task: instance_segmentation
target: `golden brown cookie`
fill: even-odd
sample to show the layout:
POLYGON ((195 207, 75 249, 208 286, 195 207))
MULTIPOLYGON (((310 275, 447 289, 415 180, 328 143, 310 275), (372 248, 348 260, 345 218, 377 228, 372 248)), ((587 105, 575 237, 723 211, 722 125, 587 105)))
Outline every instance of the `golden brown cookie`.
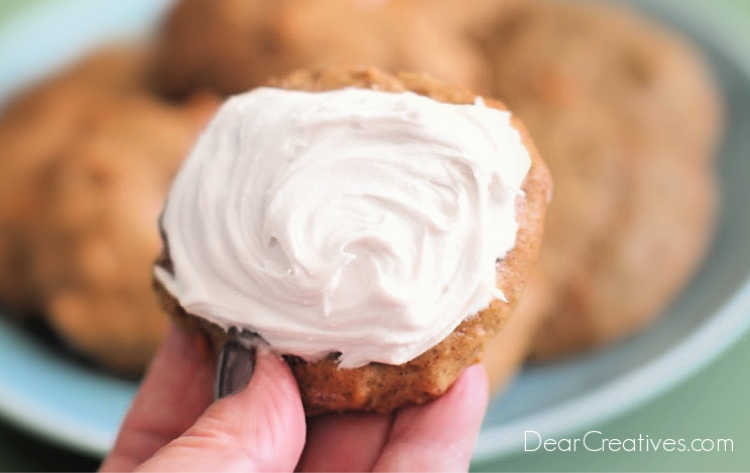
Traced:
POLYGON ((33 254, 31 237, 45 232, 45 212, 49 201, 44 193, 47 184, 45 170, 48 165, 57 159, 60 148, 87 130, 97 120, 96 116, 112 97, 129 94, 142 87, 147 52, 139 48, 117 46, 103 49, 17 97, 0 111, 0 142, 4 145, 0 162, 0 302, 21 309, 40 309, 39 289, 29 262, 33 254))
POLYGON ((53 326, 75 348, 119 372, 138 373, 147 364, 165 333, 166 319, 151 289, 150 268, 160 249, 159 236, 155 226, 171 179, 204 123, 217 104, 211 97, 202 97, 182 106, 167 105, 147 96, 138 95, 109 101, 86 132, 58 150, 58 160, 47 169, 48 218, 45 224, 43 237, 35 240, 33 272, 39 281, 45 312, 53 326))
MULTIPOLYGON (((520 225, 515 246, 503 260, 498 263, 498 286, 507 297, 508 302, 494 301, 489 308, 461 323, 458 328, 440 343, 412 361, 398 366, 374 363, 353 369, 339 369, 334 357, 311 363, 293 356, 286 356, 299 385, 306 411, 309 415, 332 411, 361 410, 388 412, 405 404, 426 402, 445 392, 464 368, 479 361, 486 341, 498 331, 513 310, 524 287, 527 275, 536 259, 540 243, 544 214, 549 196, 551 182, 545 166, 537 154, 519 122, 515 121, 532 156, 532 166, 523 185, 525 196, 516 202, 520 225)), ((445 85, 424 75, 416 74, 389 75, 372 68, 347 69, 330 68, 318 70, 302 70, 270 83, 274 86, 298 90, 319 91, 348 87, 360 87, 388 91, 412 91, 442 101, 452 103, 474 103, 475 95, 459 88, 445 85)), ((209 323, 187 315, 173 297, 157 284, 157 291, 162 298, 168 311, 194 323, 198 323, 208 330, 217 345, 222 344, 223 330, 209 323)), ((169 255, 164 255, 159 264, 170 268, 169 255)), ((505 109, 498 101, 486 100, 492 106, 505 109)))
POLYGON ((40 310, 69 344, 93 359, 122 372, 137 374, 144 368, 164 332, 165 319, 150 290, 149 268, 160 247, 154 224, 172 175, 216 101, 208 98, 182 106, 169 105, 146 92, 146 72, 149 51, 140 47, 118 46, 101 49, 13 100, 3 111, 0 121, 0 139, 5 147, 0 165, 0 301, 21 310, 40 310))
POLYGON ((301 0, 230 0, 219 2, 208 0, 181 0, 168 15, 159 37, 153 77, 158 88, 167 94, 181 96, 202 88, 209 88, 225 94, 240 92, 261 84, 269 77, 285 74, 302 67, 374 65, 388 71, 408 69, 429 73, 455 84, 477 89, 486 78, 480 56, 467 40, 447 29, 437 32, 427 5, 403 1, 301 0))
POLYGON ((611 6, 555 1, 531 0, 504 7, 494 20, 476 29, 486 35, 479 39, 493 72, 494 91, 524 121, 550 168, 556 184, 555 195, 549 209, 540 263, 541 282, 535 285, 544 293, 532 295, 543 303, 531 305, 542 311, 543 324, 534 339, 532 356, 541 359, 552 358, 597 346, 634 332, 652 320, 688 278, 702 257, 710 233, 715 201, 715 183, 711 160, 720 127, 720 107, 717 93, 700 60, 681 38, 659 29, 629 11, 611 6))

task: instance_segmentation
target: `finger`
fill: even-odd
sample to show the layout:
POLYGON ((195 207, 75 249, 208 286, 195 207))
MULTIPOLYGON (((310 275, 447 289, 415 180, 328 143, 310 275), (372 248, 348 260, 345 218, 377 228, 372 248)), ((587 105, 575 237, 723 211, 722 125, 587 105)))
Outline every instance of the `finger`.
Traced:
POLYGON ((259 347, 255 370, 248 386, 239 392, 216 401, 186 432, 162 449, 150 460, 140 467, 145 471, 167 470, 178 471, 291 471, 298 462, 305 440, 305 416, 296 381, 286 363, 280 358, 259 347))
POLYGON ((173 326, 155 357, 124 421, 114 447, 101 467, 101 471, 130 471, 150 457, 161 447, 180 435, 189 428, 212 401, 211 384, 213 377, 213 357, 205 338, 200 332, 188 332, 173 326))
POLYGON ((388 415, 365 413, 351 413, 349 414, 336 414, 320 416, 309 420, 308 434, 305 449, 297 469, 301 471, 327 471, 331 472, 346 471, 370 471, 380 454, 392 422, 392 417, 388 415))
POLYGON ((398 413, 380 458, 374 467, 374 471, 467 471, 474 446, 486 408, 488 397, 488 383, 484 368, 480 365, 474 365, 466 370, 446 394, 436 400, 424 405, 405 408, 398 413))

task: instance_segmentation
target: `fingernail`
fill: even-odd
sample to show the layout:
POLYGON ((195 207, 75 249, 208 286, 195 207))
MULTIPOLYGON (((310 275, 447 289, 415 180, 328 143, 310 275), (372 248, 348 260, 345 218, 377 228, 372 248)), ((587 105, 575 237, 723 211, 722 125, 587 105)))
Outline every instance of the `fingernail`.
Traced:
POLYGON ((256 346, 247 346, 239 341, 231 339, 225 343, 219 356, 215 394, 217 399, 242 391, 248 384, 254 372, 256 357, 256 346))

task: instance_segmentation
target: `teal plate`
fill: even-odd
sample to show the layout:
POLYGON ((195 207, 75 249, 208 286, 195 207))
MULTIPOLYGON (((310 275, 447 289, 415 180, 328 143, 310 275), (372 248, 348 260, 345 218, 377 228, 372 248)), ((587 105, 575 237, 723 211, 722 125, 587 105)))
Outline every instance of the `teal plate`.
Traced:
MULTIPOLYGON (((750 325, 750 214, 746 205, 750 200, 750 99, 750 48, 744 50, 744 37, 739 25, 733 25, 728 13, 699 0, 643 0, 630 2, 693 38, 703 48, 728 102, 728 125, 719 166, 723 202, 718 231, 707 261, 689 286, 650 330, 613 346, 572 360, 525 368, 503 395, 493 400, 476 447, 475 460, 486 460, 511 451, 520 451, 524 430, 531 428, 551 437, 580 429, 630 409, 681 381, 731 345, 750 325)), ((101 456, 110 448, 136 387, 135 383, 117 379, 75 360, 41 338, 0 319, 0 415, 29 430, 83 452, 101 456)), ((76 0, 45 4, 16 19, 0 33, 0 100, 5 100, 14 91, 47 74, 102 42, 121 37, 142 37, 154 27, 168 1, 138 0, 102 3, 92 0, 76 0)))

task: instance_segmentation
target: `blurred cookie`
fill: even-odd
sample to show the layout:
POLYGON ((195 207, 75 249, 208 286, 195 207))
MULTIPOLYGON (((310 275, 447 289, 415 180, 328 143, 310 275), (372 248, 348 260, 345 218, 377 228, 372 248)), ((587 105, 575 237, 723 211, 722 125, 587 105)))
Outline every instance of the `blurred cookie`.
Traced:
POLYGON ((224 94, 236 93, 259 85, 270 77, 282 75, 301 67, 374 65, 388 71, 417 70, 432 74, 450 83, 481 90, 485 77, 481 58, 469 41, 448 29, 436 32, 429 7, 420 2, 399 1, 305 0, 230 0, 219 2, 208 0, 181 0, 172 10, 163 25, 157 45, 158 53, 154 63, 153 77, 158 88, 169 95, 181 96, 202 88, 212 89, 224 94))
MULTIPOLYGON (((501 327, 510 316, 523 290, 529 272, 536 258, 540 243, 545 209, 548 201, 551 184, 545 165, 537 155, 520 123, 516 121, 513 126, 520 130, 525 144, 531 156, 531 167, 523 183, 524 197, 515 201, 519 226, 515 246, 497 265, 497 285, 508 300, 494 300, 488 308, 471 317, 465 318, 456 329, 439 343, 410 361, 399 365, 372 362, 360 367, 348 369, 340 368, 334 355, 315 362, 307 362, 295 356, 286 357, 298 382, 306 411, 309 415, 334 411, 360 410, 389 412, 405 404, 426 402, 444 393, 464 368, 480 360, 486 343, 501 327)), ((320 70, 301 70, 271 84, 292 90, 321 91, 355 87, 397 92, 410 91, 449 103, 471 104, 475 102, 475 95, 457 87, 447 85, 423 75, 411 74, 388 75, 375 69, 328 68, 320 70)), ((174 296, 157 281, 157 290, 170 313, 191 324, 197 324, 209 332, 218 346, 226 336, 223 329, 185 310, 174 296)), ((159 266, 169 271, 172 267, 168 245, 159 266)), ((489 106, 505 109, 500 103, 487 99, 489 106)))
POLYGON ((541 326, 533 342, 532 357, 543 359, 557 357, 597 346, 636 331, 653 319, 689 277, 702 256, 711 232, 715 203, 715 183, 711 160, 720 127, 720 105, 715 89, 700 60, 681 39, 659 29, 629 11, 605 5, 537 0, 513 3, 491 22, 476 29, 486 34, 480 41, 492 69, 495 94, 508 103, 527 125, 555 179, 555 195, 550 206, 540 262, 543 294, 533 295, 543 301, 541 326))
POLYGON ((0 162, 0 302, 20 309, 39 308, 38 288, 29 261, 33 254, 30 237, 45 232, 45 213, 49 202, 44 192, 47 185, 44 168, 58 159, 60 148, 87 130, 96 121, 98 112, 103 109, 112 97, 131 93, 142 87, 147 54, 142 48, 110 47, 97 52, 52 78, 23 93, 2 108, 0 115, 0 140, 3 144, 3 156, 0 162))
POLYGON ((144 367, 160 342, 166 327, 166 320, 153 294, 150 281, 150 268, 160 249, 156 222, 172 177, 216 103, 209 97, 196 99, 183 106, 166 105, 150 97, 135 95, 131 97, 110 100, 97 114, 97 120, 88 126, 86 131, 57 150, 58 160, 46 170, 47 219, 44 225, 44 235, 35 241, 33 270, 39 282, 45 312, 54 327, 77 349, 118 371, 136 373, 144 367))
POLYGON ((154 226, 170 178, 215 102, 209 98, 181 107, 166 104, 146 92, 147 49, 126 46, 104 48, 20 95, 4 108, 0 117, 0 139, 4 147, 0 168, 0 301, 21 311, 41 311, 67 342, 87 355, 119 371, 137 373, 144 367, 161 338, 166 321, 150 291, 150 266, 159 251, 159 238, 154 226))

